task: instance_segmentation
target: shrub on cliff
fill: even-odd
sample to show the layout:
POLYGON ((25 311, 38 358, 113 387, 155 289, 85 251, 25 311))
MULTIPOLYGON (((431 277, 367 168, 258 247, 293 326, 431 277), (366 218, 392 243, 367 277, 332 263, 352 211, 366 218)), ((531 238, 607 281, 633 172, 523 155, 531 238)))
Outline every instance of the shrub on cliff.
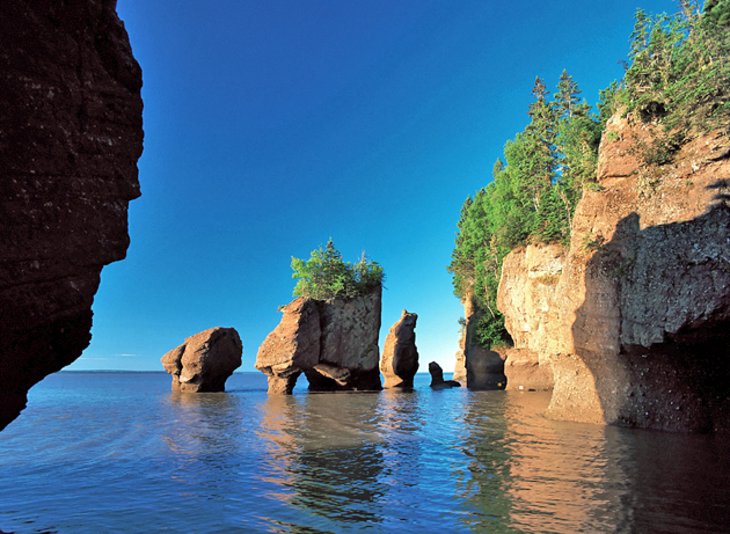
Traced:
POLYGON ((601 124, 590 110, 590 106, 579 99, 580 89, 568 73, 563 71, 555 93, 551 99, 542 80, 537 77, 533 90, 534 100, 529 109, 530 122, 523 131, 505 144, 504 163, 499 159, 493 168, 493 181, 474 196, 467 199, 462 208, 456 241, 449 270, 452 274, 455 293, 461 298, 472 298, 480 313, 476 331, 477 342, 487 347, 509 342, 503 317, 496 307, 496 299, 503 257, 513 248, 530 243, 564 242, 568 240, 573 212, 584 186, 594 180, 601 124))
POLYGON ((641 10, 637 11, 626 74, 620 86, 614 86, 613 108, 622 107, 628 112, 634 112, 644 119, 658 120, 670 131, 701 132, 718 127, 727 129, 730 122, 730 0, 706 0, 703 12, 696 0, 680 0, 681 12, 671 15, 663 13, 652 17, 641 10))
POLYGON ((293 257, 291 265, 293 270, 292 278, 298 279, 293 294, 297 297, 305 297, 320 300, 331 300, 337 298, 351 299, 368 293, 383 283, 384 273, 382 267, 376 262, 367 260, 364 253, 359 261, 354 264, 343 261, 341 253, 336 249, 331 238, 325 247, 320 247, 312 251, 308 260, 293 257))

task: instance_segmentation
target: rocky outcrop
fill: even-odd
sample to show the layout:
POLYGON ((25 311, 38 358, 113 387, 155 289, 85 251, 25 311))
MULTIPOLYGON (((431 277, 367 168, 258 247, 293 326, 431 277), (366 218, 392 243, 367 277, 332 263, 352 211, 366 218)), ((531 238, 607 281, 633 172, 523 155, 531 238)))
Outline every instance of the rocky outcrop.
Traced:
POLYGON ((648 164, 645 155, 663 143, 660 127, 615 117, 609 123, 601 144, 598 169, 598 186, 585 191, 574 216, 570 245, 546 315, 535 318, 539 328, 521 331, 519 307, 504 306, 511 334, 526 334, 525 347, 539 346, 539 362, 548 361, 554 375, 554 389, 548 414, 556 418, 678 431, 730 430, 730 402, 727 384, 730 379, 730 210, 727 205, 730 182, 730 140, 720 133, 710 133, 688 140, 679 148, 674 146, 671 161, 662 165, 648 164))
POLYGON ((447 389, 455 387, 461 387, 460 382, 454 380, 450 380, 446 381, 443 377, 443 371, 440 365, 436 362, 429 362, 429 372, 431 376, 431 382, 430 387, 433 389, 447 389))
POLYGON ((310 299, 299 298, 282 308, 283 316, 278 326, 265 339, 258 352, 255 367, 267 375, 269 394, 291 394, 297 379, 304 369, 312 368, 319 363, 321 330, 318 302, 310 299))
POLYGON ((161 361, 166 371, 172 375, 172 390, 183 392, 220 392, 225 390, 225 382, 230 376, 242 363, 242 343, 239 335, 235 329, 231 328, 214 327, 201 332, 186 339, 184 343, 163 355, 161 361))
POLYGON ((25 406, 27 389, 44 377, 75 361, 90 341, 91 306, 103 265, 124 258, 128 246, 127 203, 140 195, 136 163, 142 151, 141 71, 132 55, 125 28, 118 18, 113 0, 83 0, 67 3, 39 0, 10 0, 0 6, 0 251, 0 325, 0 429, 11 422, 25 406))
POLYGON ((504 371, 504 358, 500 352, 482 347, 477 340, 476 333, 476 328, 480 317, 478 308, 474 303, 474 298, 472 292, 467 292, 462 301, 464 308, 464 321, 461 334, 459 350, 456 354, 456 361, 453 379, 464 384, 469 388, 477 390, 490 389, 504 389, 507 381, 504 371))
POLYGON ((415 340, 415 331, 417 319, 417 314, 408 312, 404 309, 400 318, 391 328, 386 339, 380 365, 380 369, 384 377, 384 388, 391 388, 412 389, 414 377, 419 367, 418 356, 415 340))
POLYGON ((507 377, 507 388, 517 390, 548 390, 553 388, 553 375, 549 355, 549 328, 556 312, 555 291, 563 269, 563 264, 566 251, 562 246, 554 244, 539 246, 531 245, 511 252, 504 259, 497 299, 498 308, 505 316, 505 325, 513 340, 513 348, 507 349, 504 372, 507 377))
POLYGON ((299 298, 282 308, 283 317, 279 324, 267 337, 259 349, 255 367, 267 375, 270 394, 290 394, 302 372, 306 373, 310 390, 326 391, 339 390, 381 390, 378 366, 379 355, 378 338, 381 320, 381 301, 382 287, 378 287, 367 294, 350 300, 337 299, 326 301, 299 298))

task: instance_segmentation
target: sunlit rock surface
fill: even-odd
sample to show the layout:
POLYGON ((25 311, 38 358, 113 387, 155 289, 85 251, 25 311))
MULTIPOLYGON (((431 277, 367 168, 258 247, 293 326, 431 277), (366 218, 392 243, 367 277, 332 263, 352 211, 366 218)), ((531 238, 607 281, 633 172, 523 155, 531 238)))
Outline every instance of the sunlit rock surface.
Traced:
MULTIPOLYGON (((504 305, 509 332, 537 355, 540 366, 545 362, 553 370, 554 390, 548 413, 556 418, 678 431, 728 430, 730 426, 730 352, 730 212, 728 202, 730 187, 730 140, 718 132, 690 138, 674 155, 671 162, 660 166, 643 164, 640 151, 658 135, 658 126, 613 117, 609 122, 600 147, 597 188, 586 189, 574 216, 570 246, 546 310, 531 317, 532 324, 527 329, 520 306, 504 305)), ((502 283, 513 283, 520 278, 506 272, 502 283)), ((526 291, 502 287, 500 293, 526 291)))
POLYGON ((415 330, 418 315, 403 310, 400 318, 391 328, 386 338, 382 357, 380 365, 380 369, 384 377, 384 388, 391 388, 412 389, 414 377, 419 367, 415 330))
POLYGON ((172 390, 184 392, 219 392, 225 390, 225 382, 230 376, 242 363, 242 343, 239 335, 235 329, 230 328, 215 327, 201 332, 186 339, 184 343, 168 352, 161 358, 164 368, 172 377, 172 390))
POLYGON ((279 324, 266 338, 259 349, 255 367, 267 375, 270 394, 291 394, 297 379, 304 372, 309 383, 309 389, 320 391, 351 390, 381 390, 379 367, 378 335, 381 323, 381 299, 382 289, 380 285, 365 295, 347 300, 320 301, 303 298, 298 298, 282 308, 283 315, 279 324))

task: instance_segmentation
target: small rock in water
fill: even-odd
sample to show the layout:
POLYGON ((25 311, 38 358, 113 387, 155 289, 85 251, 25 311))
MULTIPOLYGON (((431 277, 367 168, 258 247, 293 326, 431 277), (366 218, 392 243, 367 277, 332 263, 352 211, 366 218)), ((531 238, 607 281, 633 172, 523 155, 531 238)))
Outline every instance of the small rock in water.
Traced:
POLYGON ((457 381, 451 380, 445 381, 443 378, 443 371, 439 364, 435 362, 429 362, 429 372, 432 378, 430 386, 433 389, 446 389, 456 387, 461 387, 461 384, 457 381))

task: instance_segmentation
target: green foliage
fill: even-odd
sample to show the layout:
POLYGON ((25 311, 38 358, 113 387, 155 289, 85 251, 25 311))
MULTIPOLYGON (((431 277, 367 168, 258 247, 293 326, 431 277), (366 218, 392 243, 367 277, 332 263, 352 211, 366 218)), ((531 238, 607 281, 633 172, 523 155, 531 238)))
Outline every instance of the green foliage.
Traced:
MULTIPOLYGON (((532 90, 534 99, 529 109, 530 124, 504 146, 504 159, 495 164, 492 182, 463 204, 450 266, 456 295, 462 298, 472 297, 481 314, 476 330, 478 341, 487 347, 507 340, 503 318, 496 308, 496 296, 503 258, 513 248, 530 243, 568 241, 574 209, 584 189, 599 191, 603 189, 595 181, 598 142, 605 122, 618 110, 664 125, 664 133, 642 149, 643 162, 653 166, 669 163, 674 154, 691 135, 720 127, 730 133, 730 0, 706 0, 703 13, 696 0, 680 0, 681 12, 651 16, 641 10, 637 12, 624 79, 601 91, 597 118, 592 114, 588 105, 581 100, 579 87, 565 70, 561 75, 552 101, 542 80, 538 77, 532 90)), ((584 243, 585 249, 593 249, 602 245, 601 236, 584 243)), ((655 179, 652 174, 647 187, 651 187, 655 179)))
POLYGON ((318 300, 331 300, 336 298, 351 299, 368 293, 382 284, 384 273, 382 267, 376 262, 367 260, 364 254, 354 265, 349 262, 344 262, 341 254, 335 247, 333 242, 330 238, 325 248, 320 247, 312 251, 309 259, 305 260, 293 257, 291 265, 293 272, 292 277, 298 280, 293 292, 294 296, 301 296, 318 300))
POLYGON ((495 306, 503 258, 513 248, 530 243, 568 241, 573 212, 584 185, 593 183, 600 135, 600 126, 587 104, 579 100, 580 90, 568 73, 563 71, 552 101, 542 80, 537 77, 533 90, 534 101, 529 108, 530 123, 504 146, 504 162, 498 160, 493 167, 493 181, 474 196, 466 199, 461 212, 455 246, 449 270, 452 274, 455 292, 461 298, 472 297, 479 312, 476 333, 477 340, 486 347, 503 344, 510 340, 504 328, 504 319, 495 306))
POLYGON ((651 17, 642 11, 637 11, 634 31, 631 36, 630 61, 618 98, 628 111, 637 113, 642 119, 660 121, 667 131, 700 132, 717 127, 728 129, 730 122, 730 0, 708 0, 702 13, 696 0, 681 0, 681 12, 671 15, 664 13, 651 17))

